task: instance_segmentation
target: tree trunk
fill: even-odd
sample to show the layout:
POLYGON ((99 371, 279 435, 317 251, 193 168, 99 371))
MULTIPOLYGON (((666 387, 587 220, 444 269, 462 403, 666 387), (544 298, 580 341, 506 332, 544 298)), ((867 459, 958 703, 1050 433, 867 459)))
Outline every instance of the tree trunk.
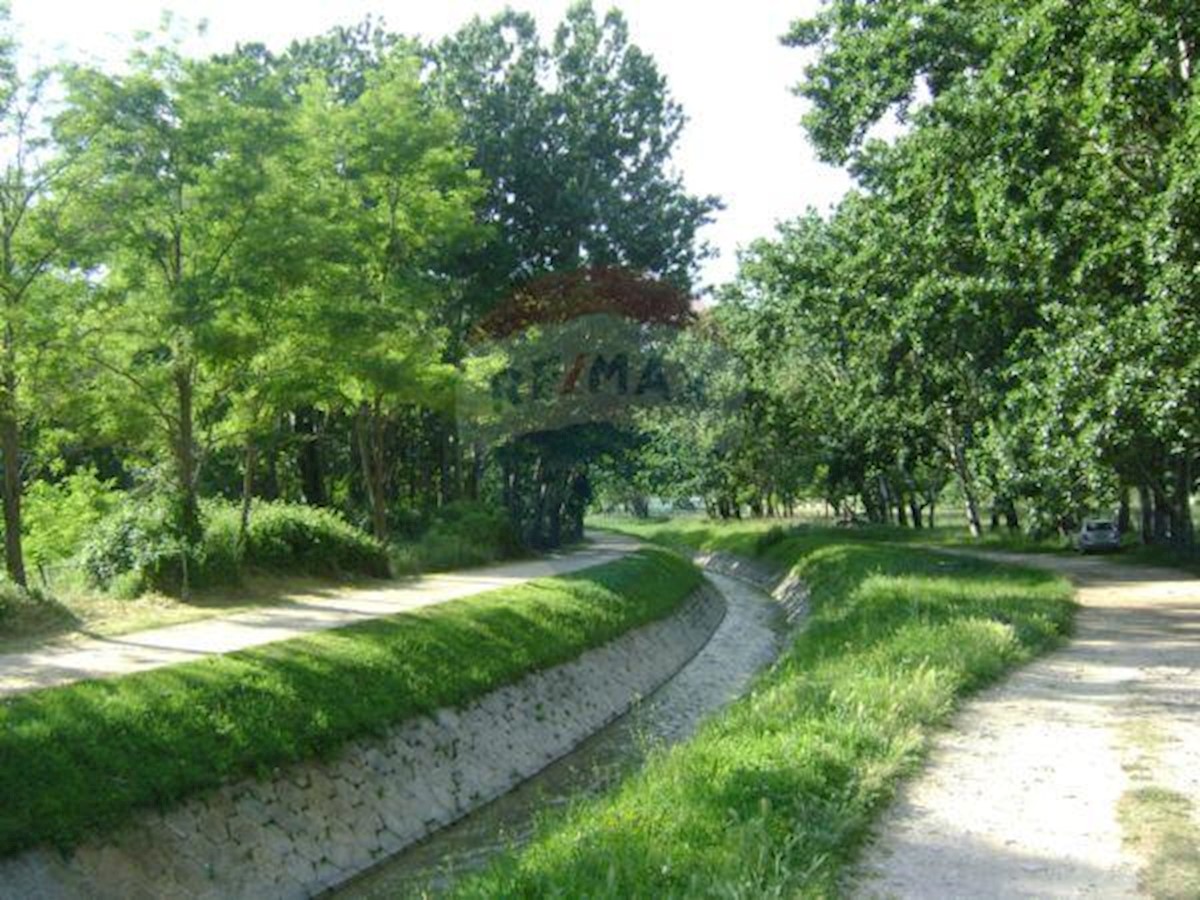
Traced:
POLYGON ((1165 492, 1160 485, 1156 484, 1151 486, 1154 507, 1153 514, 1154 518, 1153 539, 1154 543, 1162 543, 1172 539, 1171 526, 1174 511, 1165 492))
MULTIPOLYGON (((20 424, 18 414, 15 334, 11 322, 4 330, 4 361, 3 396, 0 400, 0 457, 4 470, 3 499, 4 512, 6 569, 11 580, 23 588, 28 586, 22 544, 22 516, 21 507, 23 487, 21 473, 20 424)), ((7 241, 5 247, 5 261, 9 259, 7 241)), ((11 271, 11 265, 6 265, 6 270, 11 271)))
POLYGON ((383 462, 381 426, 377 403, 375 409, 363 404, 355 418, 356 431, 361 467, 371 513, 373 534, 379 541, 385 541, 387 537, 386 481, 383 462))
POLYGON ((912 522, 914 529, 920 529, 923 527, 922 516, 922 509, 919 502, 915 496, 910 496, 909 501, 909 509, 912 522))
POLYGON ((1149 544, 1154 542, 1154 522, 1151 490, 1146 484, 1140 484, 1138 488, 1140 511, 1140 540, 1142 544, 1149 544))
POLYGON ((1003 503, 1003 512, 1007 529, 1011 532, 1017 532, 1020 528, 1020 522, 1015 503, 1011 498, 1006 498, 1003 503))
POLYGON ((320 446, 318 440, 319 430, 317 422, 318 411, 309 406, 295 411, 293 418, 293 431, 300 439, 300 445, 297 451, 297 466, 299 471, 304 502, 313 506, 328 506, 328 496, 323 475, 323 466, 320 446))
POLYGON ((480 494, 480 487, 482 483, 484 472, 485 456, 486 452, 482 444, 476 443, 472 446, 471 461, 467 491, 467 500, 478 501, 480 494))
POLYGON ((966 455, 966 448, 961 440, 955 439, 951 444, 953 467, 958 478, 963 497, 968 526, 972 537, 979 537, 982 532, 978 504, 973 481, 966 455))
POLYGON ((4 473, 3 499, 4 511, 6 569, 11 580, 22 587, 27 587, 27 577, 24 563, 21 528, 22 524, 21 505, 22 495, 19 424, 15 414, 12 391, 15 387, 9 386, 5 404, 10 406, 0 421, 0 440, 4 473))
POLYGON ((893 501, 890 486, 885 476, 880 475, 878 481, 880 501, 880 515, 882 524, 892 524, 892 517, 893 501))
POLYGON ((254 440, 248 438, 244 449, 242 497, 239 532, 239 541, 244 545, 247 538, 251 514, 251 508, 254 485, 254 474, 257 458, 257 448, 254 440))
POLYGON ((1117 524, 1119 530, 1122 535, 1129 531, 1131 523, 1130 496, 1130 490, 1128 486, 1121 486, 1120 491, 1117 524))
POLYGON ((1191 513, 1192 468, 1190 456, 1185 453, 1180 456, 1175 467, 1175 527, 1172 533, 1173 542, 1182 547, 1191 547, 1194 542, 1194 525, 1191 513))
POLYGON ((180 492, 179 499, 179 525, 186 544, 190 547, 199 543, 202 537, 198 500, 196 490, 196 453, 194 429, 194 386, 192 380, 192 366, 186 363, 177 367, 174 374, 178 403, 178 424, 175 450, 178 487, 180 492))

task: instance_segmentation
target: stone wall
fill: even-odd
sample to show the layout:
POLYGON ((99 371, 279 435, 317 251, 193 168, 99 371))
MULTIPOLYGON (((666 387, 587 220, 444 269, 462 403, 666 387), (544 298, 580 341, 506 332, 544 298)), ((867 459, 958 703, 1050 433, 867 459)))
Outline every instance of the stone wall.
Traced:
POLYGON ((789 625, 797 625, 806 617, 809 607, 809 591, 804 582, 792 571, 781 572, 755 560, 722 551, 700 553, 694 556, 695 563, 706 570, 746 581, 767 592, 783 607, 789 625))
POLYGON ((122 898, 286 898, 311 896, 339 883, 507 791, 571 749, 666 681, 703 647, 724 616, 724 601, 707 586, 696 593, 675 615, 633 631, 566 664, 525 677, 462 708, 404 722, 379 739, 354 742, 332 760, 291 766, 265 779, 233 783, 168 811, 143 813, 132 824, 81 845, 68 855, 42 847, 0 862, 0 898, 122 898))

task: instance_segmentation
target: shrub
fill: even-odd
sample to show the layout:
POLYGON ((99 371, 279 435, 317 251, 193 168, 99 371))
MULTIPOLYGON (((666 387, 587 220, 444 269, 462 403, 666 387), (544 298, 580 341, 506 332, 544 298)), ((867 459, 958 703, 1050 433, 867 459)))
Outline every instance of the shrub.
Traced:
POLYGON ((89 541, 84 545, 81 555, 82 565, 90 580, 99 587, 107 587, 120 577, 124 583, 124 593, 157 586, 170 566, 168 559, 175 558, 178 567, 182 545, 172 524, 168 506, 164 503, 127 496, 113 511, 96 525, 89 541))
POLYGON ((435 513, 430 533, 454 537, 471 543, 479 547, 493 548, 500 555, 512 555, 521 549, 518 537, 507 514, 503 511, 491 508, 476 502, 460 501, 444 506, 435 513))
POLYGON ((0 624, 13 615, 17 604, 22 599, 18 596, 21 589, 16 585, 10 582, 0 582, 0 624))
POLYGON ((24 589, 10 581, 0 581, 0 633, 51 633, 60 626, 71 623, 74 617, 71 612, 39 588, 24 589))
POLYGON ((121 496, 112 482, 99 479, 94 469, 86 468, 74 472, 57 482, 36 479, 28 486, 23 501, 23 539, 26 556, 36 565, 45 565, 72 557, 81 549, 91 531, 115 508, 121 496))
MULTIPOLYGON (((265 503, 254 506, 244 543, 240 533, 240 508, 227 502, 212 502, 203 506, 204 533, 201 542, 187 551, 186 561, 189 586, 198 587, 237 584, 246 568, 277 572, 322 575, 360 574, 381 577, 388 576, 388 559, 383 547, 333 511, 288 503, 265 503)), ((172 524, 168 506, 160 501, 135 501, 129 498, 99 524, 83 553, 83 565, 93 584, 131 596, 149 588, 174 593, 182 587, 185 561, 182 542, 172 524)))
POLYGON ((392 550, 392 565, 396 574, 414 574, 425 571, 436 571, 480 565, 517 555, 523 550, 506 514, 477 503, 462 501, 447 505, 436 512, 424 534, 419 538, 394 544, 392 550))
POLYGON ((776 525, 770 528, 756 539, 754 547, 755 555, 761 555, 771 548, 789 538, 794 537, 802 530, 797 527, 787 527, 776 525))
MULTIPOLYGON (((243 551, 244 565, 267 570, 321 575, 358 574, 384 578, 389 574, 387 554, 380 543, 348 522, 333 510, 277 502, 258 504, 254 507, 243 551)), ((236 538, 238 523, 237 510, 229 510, 229 513, 213 520, 221 522, 222 529, 236 538)), ((206 532, 206 543, 208 534, 217 530, 210 527, 206 532)))

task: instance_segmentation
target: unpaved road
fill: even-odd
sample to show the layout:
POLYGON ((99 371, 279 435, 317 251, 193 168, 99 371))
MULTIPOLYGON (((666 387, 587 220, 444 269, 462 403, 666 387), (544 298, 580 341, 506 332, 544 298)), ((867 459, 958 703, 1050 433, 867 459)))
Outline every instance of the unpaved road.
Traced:
POLYGON ((65 644, 21 653, 0 654, 0 696, 55 686, 82 680, 112 677, 162 667, 396 614, 541 578, 571 573, 624 556, 641 546, 635 541, 600 532, 585 548, 544 557, 394 581, 375 588, 340 591, 333 595, 318 593, 292 596, 282 605, 113 637, 86 637, 65 644))
POLYGON ((1200 809, 1200 581, 1178 571, 1130 566, 1095 558, 989 553, 987 557, 1055 570, 1076 582, 1080 607, 1072 641, 971 701, 933 744, 926 768, 906 785, 880 824, 852 885, 859 897, 1146 897, 1146 856, 1129 846, 1118 818, 1118 804, 1126 793, 1153 786, 1190 800, 1193 829, 1200 809))

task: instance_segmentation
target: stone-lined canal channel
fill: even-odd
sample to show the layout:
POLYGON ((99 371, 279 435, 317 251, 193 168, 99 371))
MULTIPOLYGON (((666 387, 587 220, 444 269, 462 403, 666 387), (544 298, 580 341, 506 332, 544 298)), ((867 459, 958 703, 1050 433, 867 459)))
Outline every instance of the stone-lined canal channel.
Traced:
POLYGON ((778 657, 787 628, 780 605, 766 593, 741 580, 709 572, 708 577, 726 603, 726 615, 708 643, 677 674, 628 713, 583 742, 580 746, 507 794, 345 884, 329 895, 344 900, 371 900, 444 890, 457 877, 483 867, 495 854, 528 841, 541 812, 613 787, 621 778, 642 763, 653 748, 673 744, 690 737, 706 715, 730 703, 746 690, 754 675, 778 657))

